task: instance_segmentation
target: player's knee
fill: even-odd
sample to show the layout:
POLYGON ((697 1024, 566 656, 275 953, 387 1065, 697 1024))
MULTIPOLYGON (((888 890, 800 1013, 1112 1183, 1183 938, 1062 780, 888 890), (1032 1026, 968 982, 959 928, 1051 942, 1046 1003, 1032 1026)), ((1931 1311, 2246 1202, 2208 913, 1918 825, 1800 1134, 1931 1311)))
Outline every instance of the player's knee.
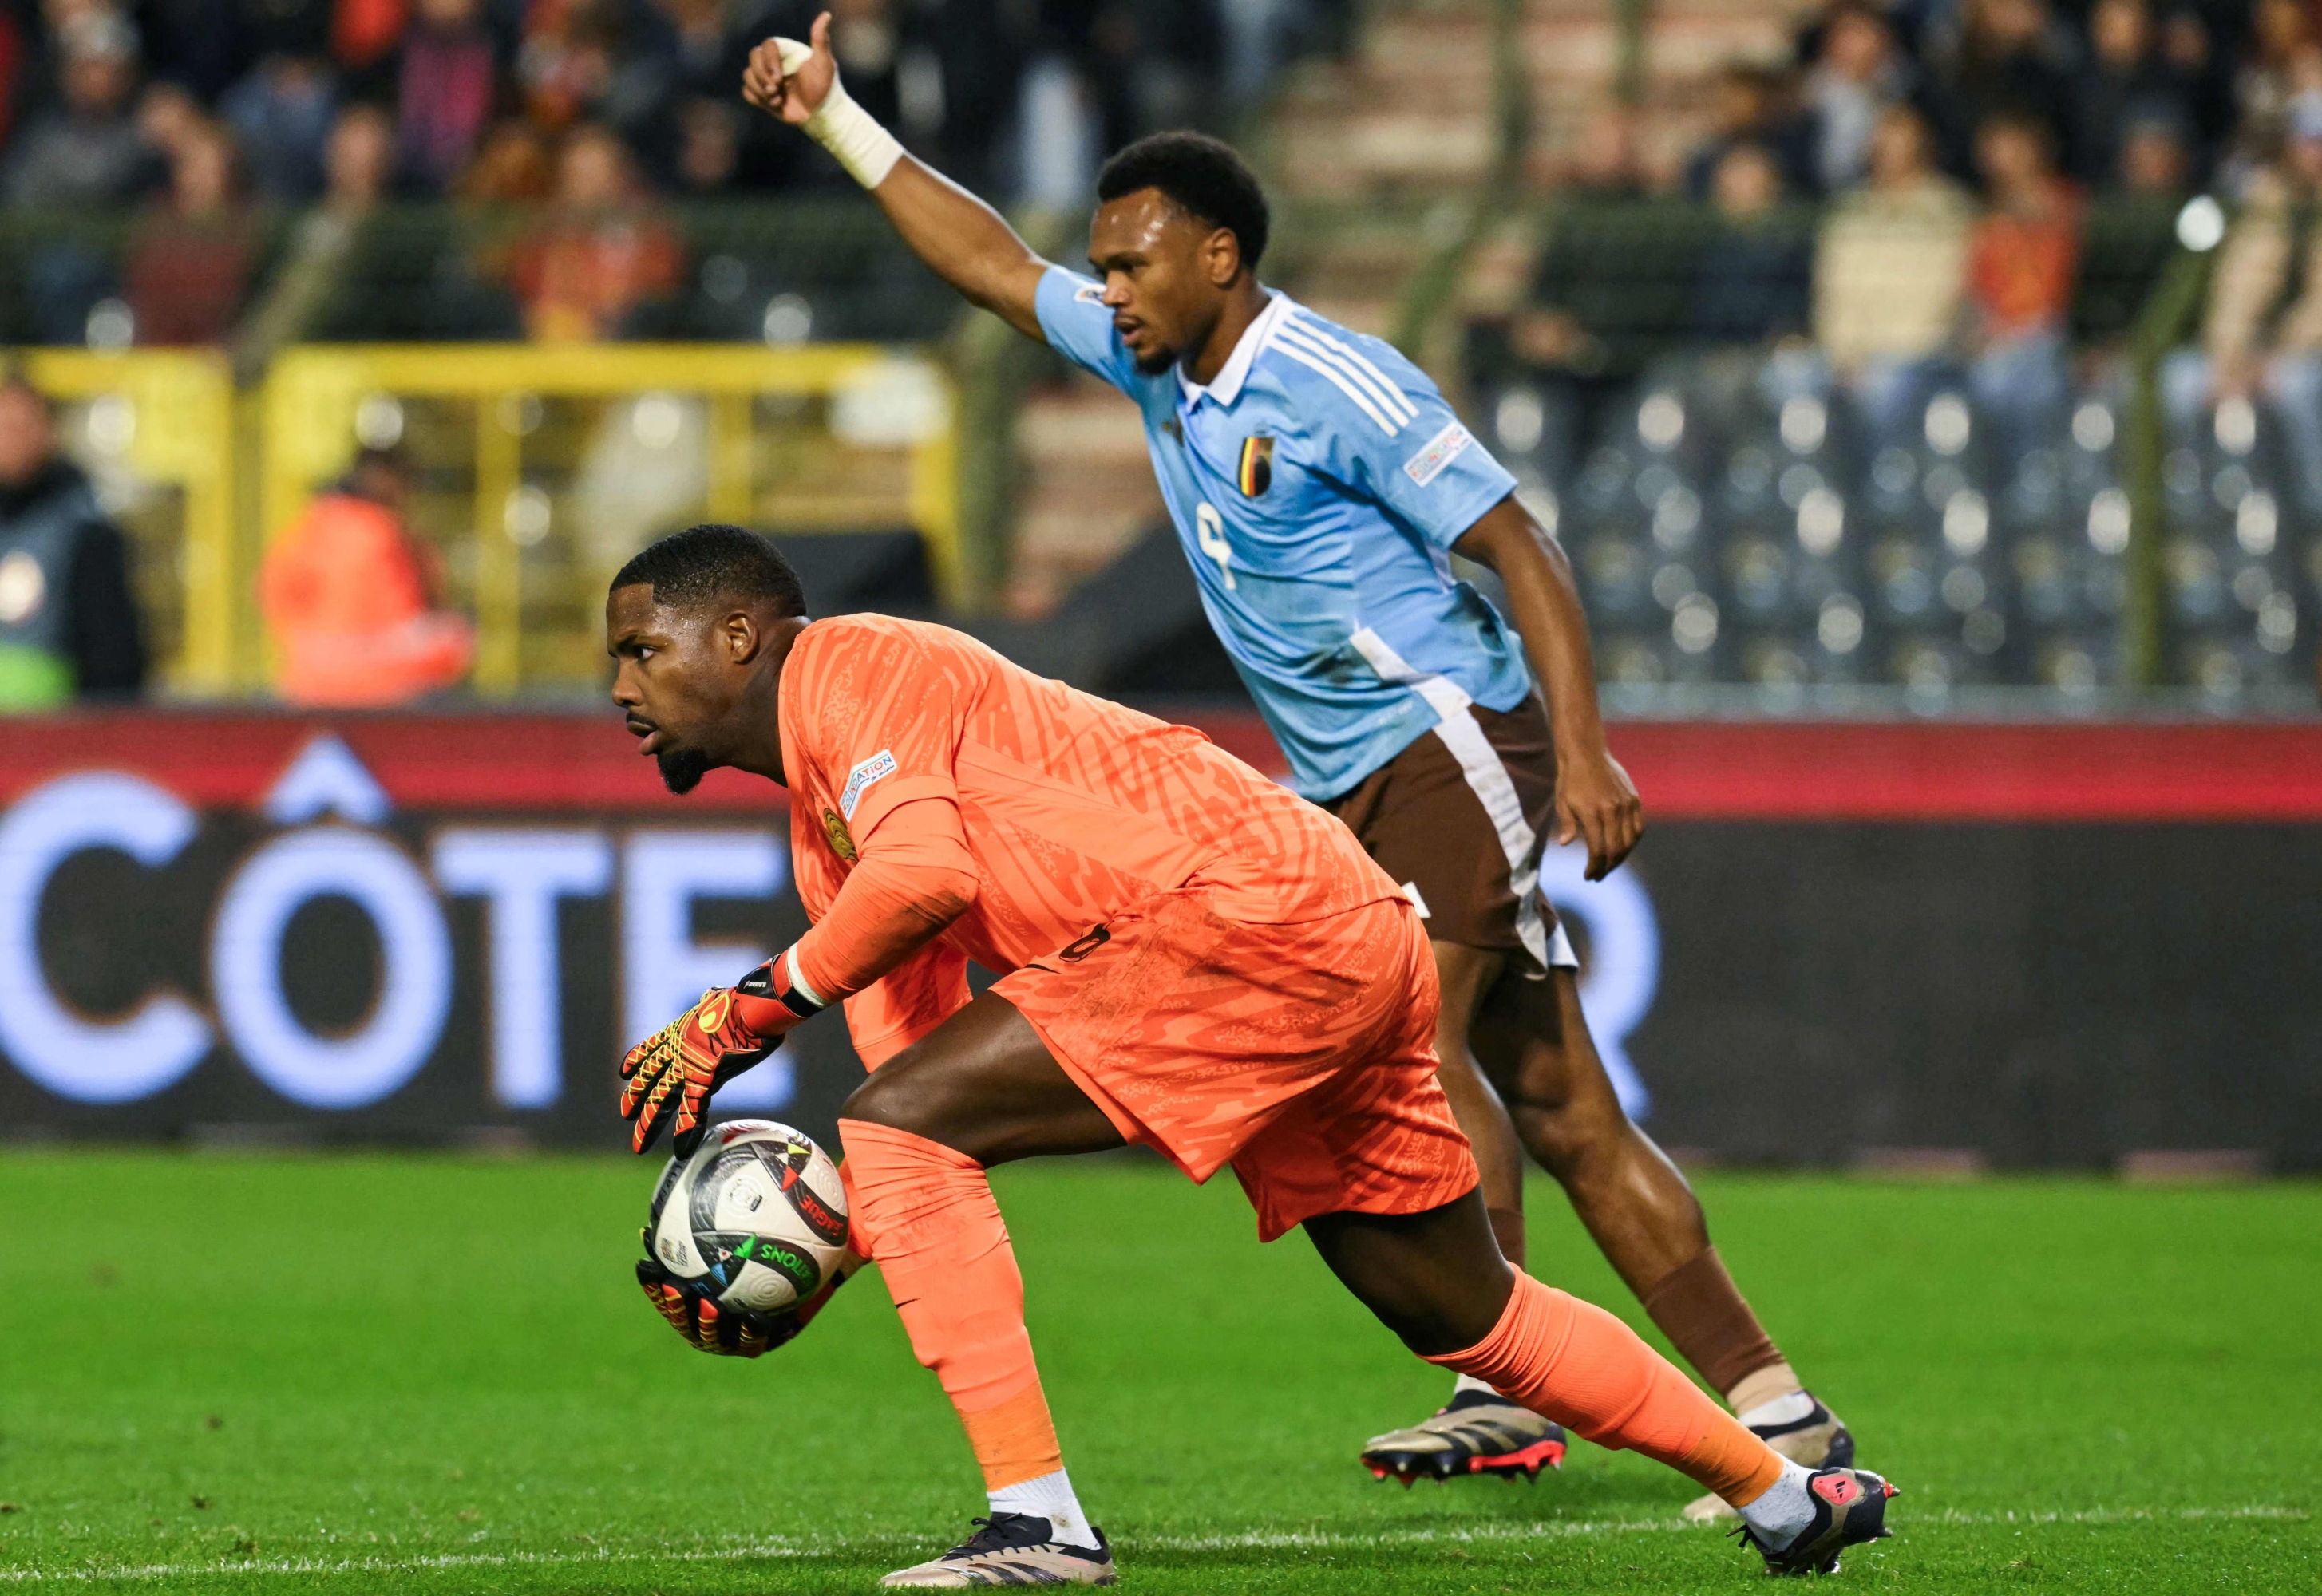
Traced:
POLYGON ((1511 1117, 1528 1153, 1551 1172, 1560 1172, 1577 1158, 1586 1140, 1563 1105, 1545 1105, 1520 1100, 1511 1106, 1511 1117))
POLYGON ((1615 1098, 1559 1093, 1550 1096, 1519 1096, 1510 1106, 1512 1117, 1527 1151, 1552 1173, 1560 1175, 1577 1168, 1592 1150, 1601 1148, 1625 1134, 1627 1120, 1615 1098))
POLYGON ((1492 1334, 1515 1283, 1513 1272, 1504 1263, 1497 1270, 1480 1272, 1472 1278, 1451 1280, 1440 1277, 1429 1282, 1430 1290, 1384 1302, 1374 1300, 1369 1305, 1376 1317, 1413 1353, 1422 1357, 1440 1357, 1476 1345, 1492 1334))
POLYGON ((909 1071, 891 1066, 871 1072, 850 1095, 841 1110, 841 1117, 934 1139, 933 1134, 941 1117, 934 1094, 909 1071))

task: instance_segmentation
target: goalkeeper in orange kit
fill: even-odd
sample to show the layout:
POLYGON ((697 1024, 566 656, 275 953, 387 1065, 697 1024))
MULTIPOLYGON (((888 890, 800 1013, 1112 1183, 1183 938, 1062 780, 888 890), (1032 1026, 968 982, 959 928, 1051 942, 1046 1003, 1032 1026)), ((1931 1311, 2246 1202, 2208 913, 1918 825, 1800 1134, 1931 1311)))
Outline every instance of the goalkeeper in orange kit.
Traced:
MULTIPOLYGON (((898 1589, 1112 1582, 1113 1560, 1065 1474, 1023 1318, 1022 1281, 984 1171, 1009 1159, 1147 1145, 1198 1181, 1230 1165, 1255 1207, 1262 1240, 1302 1226, 1333 1272, 1409 1347, 1600 1442, 1662 1460, 1733 1505, 1771 1568, 1831 1568, 1844 1546, 1880 1536, 1889 1486, 1872 1473, 1793 1464, 1734 1419, 1612 1316, 1510 1268, 1495 1241, 1472 1156, 1436 1077, 1436 974, 1417 911, 1340 823, 1184 729, 1030 675, 966 637, 935 625, 862 615, 809 623, 795 575, 768 543, 737 528, 704 526, 663 540, 622 570, 607 601, 616 700, 674 791, 690 790, 712 766, 738 767, 789 788, 795 875, 812 927, 794 944, 630 1053, 623 1104, 642 1152, 667 1122, 691 1142, 720 1078, 758 1060, 791 1027, 838 1003, 870 1073, 839 1118, 855 1247, 878 1263, 919 1360, 937 1373, 984 1472, 992 1511, 969 1541, 884 1581, 898 1589), (971 958, 1001 978, 972 1000, 965 974, 971 958)), ((696 1345, 751 1352, 795 1334, 800 1320, 703 1329, 709 1310, 673 1281, 647 1279, 648 1294, 696 1345)))

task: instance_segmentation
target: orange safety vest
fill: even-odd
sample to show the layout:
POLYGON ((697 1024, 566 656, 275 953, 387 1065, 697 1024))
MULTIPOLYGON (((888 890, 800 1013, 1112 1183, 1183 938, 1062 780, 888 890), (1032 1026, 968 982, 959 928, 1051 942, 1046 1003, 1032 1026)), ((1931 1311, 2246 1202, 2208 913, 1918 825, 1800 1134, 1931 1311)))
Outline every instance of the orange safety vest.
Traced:
POLYGON ((290 702, 327 708, 397 705, 460 680, 473 655, 473 627, 458 615, 431 609, 422 565, 395 513, 376 503, 340 490, 318 496, 299 523, 268 552, 260 578, 262 611, 281 646, 277 687, 290 702))

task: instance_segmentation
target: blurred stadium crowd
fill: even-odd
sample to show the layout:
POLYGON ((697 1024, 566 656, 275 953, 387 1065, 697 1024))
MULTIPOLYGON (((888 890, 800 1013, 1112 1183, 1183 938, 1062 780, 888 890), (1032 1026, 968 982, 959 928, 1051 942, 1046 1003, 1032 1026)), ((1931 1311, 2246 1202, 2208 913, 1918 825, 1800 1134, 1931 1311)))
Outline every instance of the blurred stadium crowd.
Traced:
MULTIPOLYGON (((743 110, 736 93, 747 50, 772 32, 805 33, 819 5, 800 0, 23 0, 0 10, 0 183, 16 223, 133 214, 126 241, 75 240, 40 250, 17 284, 16 336, 47 343, 204 344, 229 337, 262 278, 302 254, 335 265, 347 229, 388 201, 443 201, 477 212, 533 206, 541 220, 484 240, 475 251, 481 277, 511 290, 524 333, 550 340, 676 330, 639 315, 675 290, 687 251, 663 201, 847 189, 843 175, 816 147, 743 110), (278 219, 302 210, 309 224, 286 230, 278 219)), ((1212 120, 1248 102, 1286 53, 1335 44, 1347 26, 1344 0, 832 0, 843 67, 855 97, 946 170, 997 195, 1077 205, 1099 154, 1153 127, 1212 120)), ((324 328, 325 333, 510 335, 506 306, 470 298, 428 325, 324 328)), ((396 241, 406 257, 428 242, 415 234, 396 241)))
MULTIPOLYGON (((2087 708, 2123 684, 2189 689, 2211 709, 2310 704, 2322 604, 2322 0, 1850 0, 1709 9, 1668 0, 1634 14, 1634 74, 1553 30, 1631 24, 1534 2, 1497 47, 1470 0, 834 0, 836 48, 854 95, 922 155, 1001 203, 1078 213, 1103 154, 1146 130, 1188 123, 1238 130, 1275 177, 1285 223, 1267 277, 1356 325, 1465 328, 1431 362, 1572 550, 1615 705, 1683 711, 1739 689, 1757 706, 1958 707, 1962 689, 2028 689, 2087 708), (1533 132, 1500 233, 1522 251, 1504 292, 1450 295, 1454 315, 1410 316, 1438 218, 1395 208, 1397 172, 1428 206, 1479 189, 1485 83, 1497 48, 1575 131, 1533 132)), ((0 342, 99 349, 222 347, 246 397, 291 344, 611 340, 932 343, 959 313, 814 145, 743 111, 733 88, 751 44, 809 25, 810 0, 0 0, 0 342)), ((343 603, 410 633, 409 691, 462 681, 497 625, 508 660, 562 626, 573 661, 594 661, 583 602, 647 523, 740 459, 736 504, 802 506, 798 461, 860 458, 777 438, 825 435, 823 411, 762 394, 744 414, 758 453, 721 451, 703 406, 663 374, 535 432, 505 464, 517 563, 496 623, 480 596, 487 476, 456 406, 409 409, 424 458, 368 457, 315 502, 297 556, 237 509, 232 602, 263 608, 277 660, 284 614, 343 603), (666 477, 616 535, 588 534, 608 498, 666 477)), ((1230 688, 1171 546, 1123 559, 1155 507, 1134 421, 1029 368, 955 369, 964 457, 991 434, 985 603, 1059 674, 1114 692, 1230 688)), ((133 435, 120 406, 50 422, 32 405, 0 400, 0 536, 44 548, 45 592, 140 595, 150 615, 186 560, 171 500, 150 484, 129 543, 101 528, 133 495, 113 479, 91 500, 72 463, 133 435)), ((77 667, 81 692, 126 691, 145 653, 116 636, 77 667)), ((899 537, 904 516, 806 508, 800 529, 899 537)), ((238 688, 257 680, 256 622, 238 620, 238 688)), ((924 562, 911 595, 868 585, 853 602, 928 603, 924 562)), ((0 701, 53 702, 48 667, 0 701)), ((256 444, 233 469, 249 481, 279 441, 256 444)), ((491 693, 546 685, 511 664, 491 693)), ((21 605, 0 570, 0 634, 21 605)))
POLYGON ((2136 320, 2177 247, 2217 253, 2187 341, 2161 365, 2168 517, 2164 679, 2219 699, 2303 679, 2322 561, 2322 31, 2303 0, 2165 7, 2143 0, 2098 0, 2080 14, 2038 0, 1894 5, 1838 0, 1804 23, 1791 64, 1733 63, 1716 75, 1708 134, 1678 162, 1646 160, 1617 126, 1584 151, 1520 309, 1474 329, 1468 363, 1497 421, 1499 442, 1568 506, 1612 679, 1643 686, 1732 680, 1776 689, 1880 684, 1941 699, 1961 685, 2025 683, 2084 695, 2118 679, 2133 465, 2123 448, 2136 320))

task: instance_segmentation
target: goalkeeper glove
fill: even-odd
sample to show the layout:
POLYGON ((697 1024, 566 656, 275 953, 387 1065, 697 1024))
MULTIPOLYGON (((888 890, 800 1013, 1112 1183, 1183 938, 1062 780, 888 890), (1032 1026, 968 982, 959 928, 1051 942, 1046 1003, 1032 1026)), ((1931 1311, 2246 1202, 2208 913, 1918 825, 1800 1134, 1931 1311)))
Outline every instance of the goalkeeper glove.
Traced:
POLYGON ((754 1358, 788 1344, 813 1319, 835 1291, 864 1261, 849 1252, 811 1298, 775 1313, 763 1313, 718 1304, 701 1286, 678 1279, 650 1255, 636 1262, 636 1277, 650 1303, 686 1341, 699 1350, 714 1354, 754 1358))
POLYGON ((708 1106, 716 1089, 771 1054, 782 1035, 825 1007, 797 975, 795 948, 753 971, 732 989, 712 989, 682 1017, 630 1050, 622 1062, 621 1116, 635 1122, 632 1151, 642 1154, 654 1143, 675 1098, 674 1150, 680 1157, 690 1156, 700 1141, 708 1106))

